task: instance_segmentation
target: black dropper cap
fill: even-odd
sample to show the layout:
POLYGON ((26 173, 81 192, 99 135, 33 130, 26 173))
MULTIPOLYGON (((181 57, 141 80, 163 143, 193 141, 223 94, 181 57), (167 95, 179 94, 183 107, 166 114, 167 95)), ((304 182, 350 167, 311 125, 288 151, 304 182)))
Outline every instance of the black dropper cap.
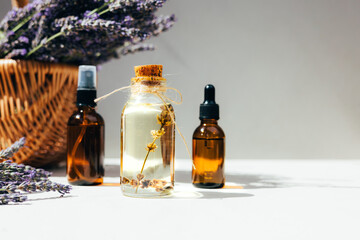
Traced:
POLYGON ((205 86, 204 93, 204 101, 200 106, 200 120, 205 119, 213 119, 218 120, 219 118, 219 106, 215 101, 215 88, 213 85, 209 84, 205 86))

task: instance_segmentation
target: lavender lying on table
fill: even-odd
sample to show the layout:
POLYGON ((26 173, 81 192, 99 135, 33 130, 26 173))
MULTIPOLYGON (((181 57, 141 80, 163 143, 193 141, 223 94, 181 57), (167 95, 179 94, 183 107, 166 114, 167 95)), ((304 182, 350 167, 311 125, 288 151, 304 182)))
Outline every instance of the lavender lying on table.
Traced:
POLYGON ((88 64, 97 65, 119 56, 140 51, 152 50, 155 48, 142 42, 171 28, 175 21, 174 15, 168 16, 155 16, 156 12, 167 0, 35 0, 23 8, 10 10, 0 24, 0 58, 24 59, 54 62, 61 62, 75 64, 88 64))
MULTIPOLYGON (((0 205, 4 204, 8 204, 10 202, 22 202, 27 200, 26 193, 40 192, 57 191, 63 195, 70 192, 72 186, 60 184, 53 182, 48 179, 51 175, 51 173, 42 169, 36 168, 26 165, 13 163, 11 160, 6 160, 0 163, 0 205)), ((14 155, 20 148, 24 146, 25 142, 25 138, 21 138, 21 139, 8 148, 4 150, 0 151, 0 160, 8 159, 14 155)))

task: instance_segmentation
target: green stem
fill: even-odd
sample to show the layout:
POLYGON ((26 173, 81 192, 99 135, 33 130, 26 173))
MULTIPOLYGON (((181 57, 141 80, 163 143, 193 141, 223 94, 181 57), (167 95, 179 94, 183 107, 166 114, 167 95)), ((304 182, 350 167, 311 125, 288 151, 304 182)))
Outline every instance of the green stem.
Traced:
MULTIPOLYGON (((115 0, 110 0, 109 2, 105 3, 101 6, 100 7, 95 9, 90 12, 88 16, 89 16, 101 10, 114 1, 115 0)), ((26 58, 28 57, 38 50, 45 45, 43 44, 39 44, 39 45, 32 49, 26 56, 26 58)), ((45 44, 46 44, 56 38, 60 36, 64 35, 64 32, 58 32, 58 33, 52 36, 48 39, 47 40, 45 44)), ((30 20, 32 16, 25 19, 27 21, 24 21, 18 25, 12 30, 15 31, 22 27, 26 22, 30 20)), ((104 10, 98 15, 101 15, 111 10, 109 8, 104 10)))
POLYGON ((87 15, 90 16, 95 13, 101 10, 111 3, 112 2, 114 2, 112 1, 114 0, 110 1, 106 3, 105 3, 101 6, 100 7, 93 10, 87 15))
MULTIPOLYGON (((101 6, 100 7, 93 10, 87 15, 90 16, 95 13, 100 11, 106 7, 115 0, 110 0, 109 2, 105 3, 101 6)), ((99 13, 99 15, 103 15, 102 14, 109 11, 110 10, 109 8, 99 13)))
POLYGON ((32 14, 26 18, 11 30, 12 31, 15 33, 17 31, 28 22, 30 21, 34 14, 32 14))
MULTIPOLYGON (((42 43, 38 45, 29 52, 26 56, 26 58, 28 57, 38 50, 45 45, 43 44, 42 43)), ((65 34, 64 32, 59 32, 55 34, 48 39, 47 40, 45 43, 46 44, 48 43, 54 39, 65 34)))
POLYGON ((99 17, 100 16, 110 11, 109 7, 108 9, 106 9, 99 13, 99 17))
MULTIPOLYGON (((34 13, 32 14, 26 18, 12 29, 11 31, 15 33, 16 32, 28 22, 30 21, 34 14, 34 13)), ((0 37, 0 40, 4 39, 6 35, 4 34, 6 33, 2 33, 0 37)), ((2 58, 6 56, 9 51, 6 52, 1 55, 2 58)), ((16 40, 21 34, 20 32, 20 34, 18 33, 15 37, 16 40)))

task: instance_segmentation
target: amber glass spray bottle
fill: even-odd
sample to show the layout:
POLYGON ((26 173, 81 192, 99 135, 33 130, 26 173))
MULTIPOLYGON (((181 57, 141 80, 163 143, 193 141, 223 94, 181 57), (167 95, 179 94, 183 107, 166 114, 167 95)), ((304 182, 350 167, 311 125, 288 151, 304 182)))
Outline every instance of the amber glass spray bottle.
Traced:
POLYGON ((79 67, 79 74, 77 96, 77 105, 78 109, 69 119, 68 124, 67 147, 67 176, 69 183, 76 185, 95 185, 103 183, 104 170, 103 166, 104 150, 104 120, 95 110, 96 103, 94 101, 96 98, 96 67, 83 65, 79 67))
POLYGON ((193 136, 193 158, 192 181, 194 186, 201 188, 219 188, 223 187, 225 183, 224 170, 225 144, 225 134, 219 125, 218 127, 217 121, 219 118, 219 106, 215 101, 215 89, 213 85, 210 84, 205 87, 205 100, 200 106, 200 118, 201 122, 200 126, 195 129, 193 136))

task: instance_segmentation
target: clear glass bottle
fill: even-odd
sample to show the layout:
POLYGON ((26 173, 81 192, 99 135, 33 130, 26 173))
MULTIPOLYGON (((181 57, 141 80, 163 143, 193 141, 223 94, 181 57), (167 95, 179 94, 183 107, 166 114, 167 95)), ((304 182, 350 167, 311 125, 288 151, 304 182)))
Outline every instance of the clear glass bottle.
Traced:
POLYGON ((225 182, 224 169, 225 147, 225 135, 217 121, 219 118, 219 107, 215 100, 215 90, 214 86, 209 84, 205 88, 205 101, 200 107, 200 115, 201 125, 194 131, 193 138, 193 158, 192 181, 194 186, 201 188, 219 188, 223 187, 225 182))
POLYGON ((166 102, 162 95, 166 90, 166 79, 162 77, 162 65, 145 65, 135 67, 135 77, 131 79, 131 94, 129 99, 123 109, 121 121, 121 188, 124 195, 135 197, 153 197, 167 195, 172 192, 174 184, 174 166, 175 144, 175 137, 174 112, 171 104, 166 102))
POLYGON ((96 70, 95 66, 86 66, 84 65, 79 67, 79 75, 77 97, 77 102, 78 110, 68 119, 67 150, 67 177, 70 184, 77 185, 95 185, 103 183, 104 169, 103 165, 104 153, 104 120, 95 110, 96 103, 94 101, 96 98, 96 70))

